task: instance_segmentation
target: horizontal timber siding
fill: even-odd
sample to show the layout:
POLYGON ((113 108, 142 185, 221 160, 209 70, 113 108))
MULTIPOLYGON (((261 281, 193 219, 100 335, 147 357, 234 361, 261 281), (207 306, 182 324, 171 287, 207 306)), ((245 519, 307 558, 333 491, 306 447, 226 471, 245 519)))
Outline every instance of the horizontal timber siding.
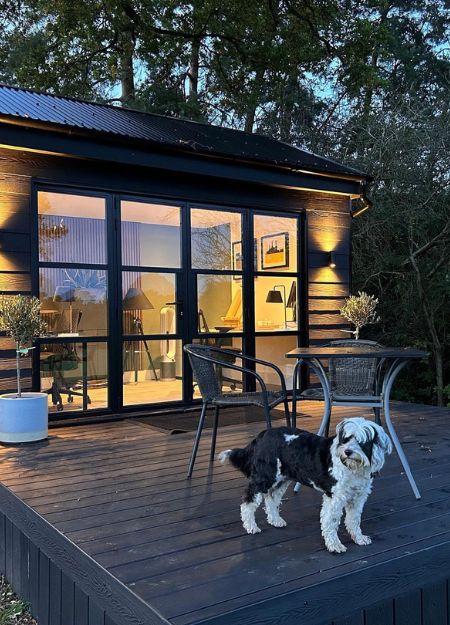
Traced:
MULTIPOLYGON (((31 244, 30 225, 30 209, 31 175, 25 171, 18 170, 11 159, 12 152, 5 150, 1 150, 0 161, 0 295, 31 294, 30 251, 31 244)), ((14 346, 9 340, 0 337, 0 393, 8 392, 16 389, 15 355, 14 346)), ((30 360, 22 361, 22 386, 24 390, 30 390, 32 385, 31 376, 30 360)))
POLYGON ((351 218, 349 210, 349 199, 344 197, 334 196, 328 200, 330 203, 328 213, 321 204, 320 209, 310 210, 307 215, 308 231, 308 297, 309 319, 309 343, 313 345, 346 338, 349 335, 342 331, 349 328, 348 324, 341 316, 339 311, 350 291, 351 249, 351 218), (330 252, 334 252, 336 265, 333 269, 328 266, 330 252))

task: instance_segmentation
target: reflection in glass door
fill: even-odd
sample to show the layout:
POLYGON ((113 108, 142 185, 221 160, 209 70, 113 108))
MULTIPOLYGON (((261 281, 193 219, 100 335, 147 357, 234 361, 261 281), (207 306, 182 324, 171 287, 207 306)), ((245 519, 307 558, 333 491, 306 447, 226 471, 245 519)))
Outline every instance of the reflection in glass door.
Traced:
MULTIPOLYGON (((49 393, 50 410, 82 411, 131 409, 135 406, 159 407, 198 398, 198 389, 188 366, 183 371, 183 344, 197 341, 204 344, 227 348, 236 354, 228 362, 239 362, 238 356, 243 353, 276 362, 284 371, 289 385, 293 374, 283 355, 298 344, 299 328, 300 256, 298 250, 300 215, 293 213, 272 213, 224 207, 207 207, 93 193, 44 189, 38 191, 39 294, 49 333, 40 342, 39 355, 41 388, 49 393)), ((223 390, 252 390, 251 379, 243 380, 224 365, 219 372, 223 390)), ((271 372, 258 369, 270 387, 276 388, 277 380, 271 378, 271 372)))
POLYGON ((38 218, 39 282, 39 295, 42 315, 47 324, 47 336, 43 337, 39 346, 39 373, 41 390, 48 393, 50 413, 57 412, 66 413, 106 409, 109 405, 108 396, 109 377, 108 366, 108 296, 109 278, 107 260, 106 197, 55 191, 40 190, 37 195, 38 218))
POLYGON ((122 200, 120 204, 122 265, 121 282, 122 326, 123 406, 157 404, 183 400, 182 374, 182 347, 180 323, 182 312, 180 307, 181 271, 181 206, 153 203, 146 201, 122 200))
MULTIPOLYGON (((191 230, 190 234, 191 254, 191 267, 190 274, 191 290, 197 295, 191 304, 193 322, 191 332, 194 341, 213 346, 225 348, 237 354, 243 353, 242 339, 244 330, 243 312, 245 303, 243 283, 244 268, 243 264, 245 243, 243 237, 242 211, 211 209, 192 207, 190 213, 191 230)), ((243 380, 232 370, 225 366, 219 370, 219 379, 223 389, 238 392, 243 390, 243 380)), ((198 389, 194 379, 193 384, 194 399, 200 396, 198 389)), ((232 356, 230 362, 236 360, 232 356)))

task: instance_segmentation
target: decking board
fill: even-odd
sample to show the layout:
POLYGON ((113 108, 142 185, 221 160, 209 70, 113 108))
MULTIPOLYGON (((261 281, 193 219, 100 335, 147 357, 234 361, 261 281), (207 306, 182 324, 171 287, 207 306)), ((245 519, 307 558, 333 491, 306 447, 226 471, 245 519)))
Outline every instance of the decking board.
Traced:
MULTIPOLYGON (((371 546, 361 547, 351 544, 341 528, 341 539, 350 547, 345 555, 331 555, 324 549, 319 529, 320 494, 305 487, 297 496, 290 490, 282 512, 289 525, 281 530, 267 525, 260 510, 262 533, 251 537, 243 533, 238 510, 246 480, 230 466, 209 465, 210 432, 205 430, 192 480, 184 480, 194 433, 171 435, 138 422, 128 421, 91 426, 52 429, 49 443, 16 449, 0 448, 3 484, 96 562, 96 575, 109 575, 142 599, 141 613, 147 603, 153 622, 169 621, 175 625, 192 625, 201 621, 215 624, 277 622, 277 604, 289 625, 301 617, 306 625, 332 625, 332 618, 320 619, 313 600, 317 587, 334 594, 344 578, 356 583, 361 575, 382 580, 382 571, 392 571, 395 589, 418 594, 398 572, 419 566, 436 550, 435 579, 427 591, 427 604, 419 625, 429 621, 429 615, 435 612, 442 623, 445 585, 442 560, 450 543, 450 410, 394 403, 394 420, 423 497, 416 502, 395 453, 389 458, 363 513, 363 529, 375 539, 371 546), (312 597, 309 609, 300 605, 302 597, 312 597)), ((89 596, 89 587, 74 583, 69 572, 56 568, 50 553, 36 547, 2 514, 0 518, 0 564, 4 570, 15 572, 12 559, 23 552, 42 579, 39 588, 26 588, 21 579, 15 579, 15 586, 24 585, 44 624, 56 619, 48 594, 60 596, 67 624, 118 625, 107 610, 89 596)), ((376 603, 376 592, 364 616, 368 623, 382 613, 398 625, 412 609, 401 597, 398 604, 389 595, 389 586, 383 585, 384 598, 376 603)), ((219 433, 217 449, 244 445, 264 427, 262 421, 222 428, 219 433)), ((306 412, 297 425, 315 431, 323 412, 320 405, 308 402, 300 407, 306 412)), ((346 624, 345 607, 338 599, 326 609, 337 610, 334 625, 346 624)), ((343 416, 365 413, 363 409, 336 409, 332 426, 343 416)), ((348 624, 360 622, 362 611, 349 616, 348 624)))

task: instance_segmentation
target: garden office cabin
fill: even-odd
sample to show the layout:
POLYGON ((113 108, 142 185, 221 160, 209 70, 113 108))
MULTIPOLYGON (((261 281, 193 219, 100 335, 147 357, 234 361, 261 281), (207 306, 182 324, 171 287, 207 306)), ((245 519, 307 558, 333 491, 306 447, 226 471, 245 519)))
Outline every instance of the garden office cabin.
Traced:
MULTIPOLYGON (((366 179, 362 172, 266 137, 218 127, 4 86, 0 87, 0 288, 2 294, 32 293, 39 296, 49 331, 23 369, 26 387, 49 391, 50 411, 59 417, 112 414, 188 406, 198 394, 183 356, 182 345, 196 340, 229 347, 279 363, 290 383, 293 366, 285 361, 284 354, 298 345, 344 337, 339 308, 349 291, 351 259, 351 222, 366 179)), ((0 338, 0 391, 14 389, 14 353, 9 339, 0 338)), ((223 384, 238 389, 247 383, 225 375, 223 384)), ((262 371, 269 384, 274 382, 262 371)))

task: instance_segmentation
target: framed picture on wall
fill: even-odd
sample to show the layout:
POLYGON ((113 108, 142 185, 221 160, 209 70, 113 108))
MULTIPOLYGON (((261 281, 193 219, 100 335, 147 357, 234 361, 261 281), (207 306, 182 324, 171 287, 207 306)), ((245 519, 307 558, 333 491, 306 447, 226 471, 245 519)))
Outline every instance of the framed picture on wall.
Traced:
MULTIPOLYGON (((236 241, 232 243, 232 269, 238 271, 243 271, 243 262, 242 245, 242 241, 236 241)), ((234 275, 233 278, 235 280, 241 280, 243 275, 234 275)))
POLYGON ((281 268, 289 266, 289 232, 282 232, 273 234, 267 235, 261 237, 261 264, 262 270, 281 268))

